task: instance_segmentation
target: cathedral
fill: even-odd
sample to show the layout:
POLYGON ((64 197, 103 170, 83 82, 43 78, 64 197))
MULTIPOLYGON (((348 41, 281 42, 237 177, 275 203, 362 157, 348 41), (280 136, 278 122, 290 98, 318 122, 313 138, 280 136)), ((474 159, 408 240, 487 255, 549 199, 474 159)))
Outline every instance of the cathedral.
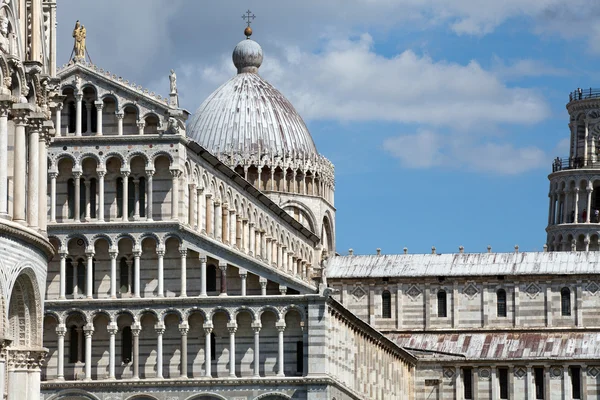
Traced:
POLYGON ((0 328, 0 392, 6 400, 355 400, 504 399, 600 399, 600 248, 600 181, 597 152, 600 129, 600 92, 576 90, 569 97, 570 157, 554 161, 550 178, 547 239, 543 252, 471 253, 438 254, 433 247, 430 254, 357 254, 337 249, 334 165, 318 150, 304 122, 287 98, 260 75, 260 66, 268 61, 248 24, 231 56, 238 73, 218 88, 191 114, 180 106, 176 71, 169 72, 169 95, 162 96, 92 63, 87 54, 85 25, 77 21, 73 30, 73 53, 61 68, 56 68, 56 0, 4 0, 0 9, 0 328))

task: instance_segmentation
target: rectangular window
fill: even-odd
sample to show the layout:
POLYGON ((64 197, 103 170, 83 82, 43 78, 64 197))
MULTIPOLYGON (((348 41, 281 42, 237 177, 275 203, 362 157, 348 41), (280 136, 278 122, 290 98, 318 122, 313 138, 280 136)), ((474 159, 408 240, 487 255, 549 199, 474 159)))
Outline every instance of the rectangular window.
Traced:
POLYGON ((499 368, 498 371, 498 376, 500 395, 500 399, 508 399, 508 369, 506 368, 499 368))
POLYGON ((534 381, 535 385, 536 399, 544 399, 544 368, 535 368, 533 369, 534 373, 534 381))
POLYGON ((472 369, 470 368, 464 368, 462 369, 463 375, 464 397, 465 400, 473 399, 472 373, 472 369))
POLYGON ((581 371, 580 367, 576 366, 569 367, 570 371, 572 387, 572 398, 575 399, 581 399, 581 371))

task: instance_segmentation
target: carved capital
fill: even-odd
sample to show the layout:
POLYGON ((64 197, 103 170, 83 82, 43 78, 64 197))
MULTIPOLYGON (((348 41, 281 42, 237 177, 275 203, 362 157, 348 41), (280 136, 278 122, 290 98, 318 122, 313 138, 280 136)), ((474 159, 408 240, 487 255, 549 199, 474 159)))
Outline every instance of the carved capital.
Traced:
POLYGON ((59 337, 63 337, 64 338, 67 332, 67 329, 65 324, 59 324, 56 328, 56 333, 59 337))
POLYGON ((170 172, 173 178, 175 179, 180 177, 182 173, 183 172, 177 169, 170 169, 170 172))
POLYGON ((103 101, 95 101, 94 104, 97 110, 102 110, 104 105, 103 101))
POLYGON ((227 328, 230 334, 231 333, 236 333, 238 327, 236 323, 234 322, 232 322, 227 324, 227 328))
POLYGON ((107 172, 104 170, 99 170, 98 169, 97 174, 99 178, 103 178, 105 177, 107 172))
POLYGON ((116 112, 115 114, 117 119, 122 120, 124 119, 124 114, 121 110, 121 112, 116 112))
POLYGON ((114 323, 110 323, 107 328, 109 335, 114 336, 118 333, 118 328, 117 324, 114 323))
POLYGON ((189 326, 186 322, 179 324, 178 328, 179 330, 181 335, 184 336, 188 334, 189 330, 189 326))

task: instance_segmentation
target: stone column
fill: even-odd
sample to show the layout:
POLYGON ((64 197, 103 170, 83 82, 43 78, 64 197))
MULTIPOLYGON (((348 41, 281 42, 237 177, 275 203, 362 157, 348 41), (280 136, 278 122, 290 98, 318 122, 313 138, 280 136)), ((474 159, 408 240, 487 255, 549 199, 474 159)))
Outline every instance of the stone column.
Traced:
POLYGON ((81 213, 80 207, 81 203, 81 179, 82 173, 79 171, 73 171, 74 181, 74 189, 75 193, 74 194, 74 218, 73 218, 75 222, 79 222, 81 213))
POLYGON ((153 220, 153 176, 155 171, 151 169, 146 170, 146 192, 147 190, 146 197, 146 218, 149 222, 153 220))
POLYGON ((260 322, 253 322, 251 326, 254 332, 254 372, 253 377, 260 378, 260 331, 262 326, 260 322))
POLYGON ((212 366, 211 343, 211 335, 213 328, 212 322, 205 322, 203 327, 205 334, 205 376, 209 378, 212 376, 211 368, 212 366))
POLYGON ((214 234, 212 223, 213 225, 213 207, 212 196, 209 192, 207 195, 206 193, 205 204, 205 226, 206 234, 210 236, 213 236, 213 232, 214 234))
POLYGON ((141 330, 141 326, 134 324, 131 328, 133 340, 133 374, 132 379, 139 379, 139 337, 141 330))
POLYGON ((236 377, 235 368, 235 334, 237 330, 237 324, 234 322, 227 324, 227 327, 230 334, 230 347, 229 351, 230 361, 230 367, 229 376, 232 377, 236 377))
POLYGON ((181 282, 180 297, 187 297, 187 270, 186 261, 187 253, 187 249, 180 249, 181 262, 180 260, 181 268, 181 282))
POLYGON ((170 170, 172 177, 172 186, 171 209, 171 218, 174 220, 178 220, 179 216, 179 178, 182 172, 176 169, 172 169, 170 170))
POLYGON ((15 129, 13 166, 14 170, 13 175, 13 221, 25 224, 26 185, 26 165, 27 161, 26 138, 27 112, 23 111, 18 111, 14 117, 15 129))
POLYGON ((140 295, 140 258, 142 253, 141 248, 135 248, 133 252, 134 258, 134 279, 135 277, 134 286, 134 297, 139 299, 140 295))
POLYGON ((121 112, 117 112, 116 114, 118 125, 118 133, 116 133, 120 136, 123 135, 123 124, 124 114, 121 110, 121 112))
POLYGON ((246 296, 247 289, 246 286, 247 270, 243 269, 239 269, 239 274, 241 282, 241 296, 246 296))
POLYGON ((243 251, 243 244, 242 240, 243 232, 243 224, 241 214, 237 216, 236 220, 235 239, 235 247, 241 251, 243 251))
POLYGON ((590 187, 589 185, 586 189, 587 193, 587 204, 586 213, 587 211, 586 219, 585 223, 590 223, 591 209, 591 205, 593 188, 590 182, 590 187))
POLYGON ((2 102, 0 105, 0 215, 8 215, 8 111, 9 107, 8 103, 2 102))
POLYGON ((567 223, 568 219, 568 215, 570 214, 569 209, 569 204, 568 200, 570 191, 564 188, 563 193, 564 200, 563 207, 563 212, 562 219, 561 223, 563 224, 567 223))
POLYGON ((56 104, 55 113, 55 121, 56 125, 55 126, 56 132, 56 136, 59 137, 63 136, 62 129, 62 115, 61 115, 63 108, 63 102, 56 104))
POLYGON ((134 185, 134 213, 133 217, 135 221, 139 220, 140 216, 140 202, 139 183, 139 179, 134 177, 133 181, 134 185))
POLYGON ((159 246, 156 251, 158 259, 158 297, 164 297, 164 260, 165 250, 163 246, 159 246))
POLYGON ((93 249, 89 248, 86 252, 87 261, 86 278, 86 297, 89 299, 93 298, 93 288, 94 284, 93 275, 93 260, 94 254, 93 249))
POLYGON ((248 235, 249 229, 248 222, 248 218, 243 218, 242 221, 242 236, 241 234, 242 240, 242 250, 244 253, 248 253, 249 249, 248 242, 248 235))
POLYGON ((221 205, 218 201, 214 201, 214 236, 216 240, 221 241, 222 241, 222 212, 221 205))
POLYGON ((87 101, 85 102, 86 106, 86 119, 87 117, 86 126, 86 132, 89 136, 92 132, 92 126, 91 122, 92 114, 92 106, 93 102, 91 101, 87 101))
POLYGON ((206 279, 207 257, 204 255, 200 255, 201 269, 201 291, 200 296, 207 296, 207 284, 206 279))
POLYGON ((64 381, 64 342, 67 329, 65 324, 59 324, 56 328, 56 333, 58 337, 58 344, 57 374, 57 381, 64 381))
POLYGON ((90 189, 91 180, 87 178, 84 182, 85 189, 84 191, 85 195, 84 204, 85 204, 84 219, 87 222, 89 222, 91 218, 91 203, 90 199, 91 195, 91 187, 90 189))
POLYGON ((578 223, 579 219, 578 213, 579 213, 578 203, 579 201, 579 189, 577 186, 574 190, 574 219, 573 223, 578 223))
POLYGON ((222 207, 222 212, 221 217, 222 215, 221 224, 221 235, 219 236, 223 243, 228 244, 229 244, 229 211, 228 204, 224 203, 222 207))
POLYGON ((179 324, 179 329, 181 336, 181 364, 180 368, 181 374, 180 378, 186 379, 188 378, 187 369, 187 336, 189 329, 187 322, 179 324))
POLYGON ((280 320, 276 323, 276 327, 278 332, 278 370, 277 377, 285 377, 284 370, 284 333, 286 326, 284 320, 280 320))
MULTIPOLYGON (((94 102, 95 108, 96 106, 97 120, 96 135, 98 136, 102 136, 103 132, 102 109, 103 111, 103 102, 104 101, 100 100, 94 102)), ((90 120, 91 122, 91 117, 90 120)))
POLYGON ((259 282, 261 289, 261 294, 262 296, 266 296, 267 292, 266 290, 267 286, 267 282, 268 282, 266 278, 261 277, 259 278, 259 282))
POLYGON ((203 188, 197 188, 196 190, 197 216, 196 215, 197 224, 196 229, 201 232, 205 232, 205 228, 204 223, 205 225, 204 210, 205 206, 204 201, 205 198, 203 194, 203 188))
POLYGON ((66 298, 66 259, 68 255, 67 251, 63 250, 62 249, 59 253, 60 257, 60 273, 59 280, 60 278, 59 287, 59 299, 62 299, 61 300, 66 298))
POLYGON ((156 359, 157 369, 157 378, 162 379, 163 377, 163 335, 165 331, 165 327, 163 323, 158 323, 160 324, 155 325, 155 330, 157 334, 157 355, 156 359))
POLYGON ((230 209, 229 212, 229 244, 233 247, 237 247, 236 244, 236 229, 237 221, 235 209, 230 209))
POLYGON ((130 171, 121 171, 122 179, 122 183, 123 187, 122 191, 123 195, 122 202, 122 214, 123 212, 122 219, 124 221, 128 221, 128 216, 129 212, 128 207, 128 196, 129 198, 128 189, 128 180, 130 173, 130 171))
POLYGON ((51 204, 50 205, 50 222, 55 223, 56 221, 56 181, 58 174, 57 172, 50 172, 49 174, 51 187, 50 200, 51 204))
POLYGON ((109 255, 111 260, 110 275, 110 295, 113 300, 117 297, 116 294, 117 287, 116 280, 117 271, 116 270, 116 263, 118 255, 118 251, 115 247, 109 251, 109 255))
POLYGON ((82 104, 83 94, 75 94, 76 104, 76 130, 75 135, 77 136, 81 136, 82 134, 82 104))
POLYGON ((189 195, 188 200, 188 224, 191 228, 195 227, 194 219, 196 218, 197 212, 197 193, 196 189, 197 185, 194 183, 188 185, 188 191, 189 195))
POLYGON ((286 246, 282 246, 278 249, 281 253, 279 257, 280 263, 279 265, 282 270, 286 272, 287 272, 288 267, 287 252, 287 248, 286 246))
POLYGON ((104 178, 106 174, 106 170, 97 170, 98 180, 98 211, 97 218, 99 222, 104 222, 104 178))
POLYGON ((40 123, 31 126, 29 149, 28 200, 28 215, 29 225, 33 227, 37 227, 42 230, 46 230, 46 217, 48 212, 46 195, 47 189, 47 171, 48 173, 45 135, 40 121, 40 123))
POLYGON ((94 328, 92 324, 87 324, 83 329, 85 337, 85 380, 87 381, 91 380, 92 363, 91 358, 92 360, 92 337, 94 332, 94 328))
POLYGON ((254 250, 255 244, 254 246, 255 238, 255 227, 254 229, 255 224, 254 222, 250 222, 249 225, 249 250, 248 254, 252 256, 254 254, 254 250))
POLYGON ((138 130, 138 135, 142 135, 144 134, 145 122, 143 121, 137 121, 136 123, 138 130))
POLYGON ((227 296, 227 263, 223 262, 219 262, 219 268, 221 272, 221 285, 220 296, 227 296))
POLYGON ((116 350, 115 348, 116 336, 118 332, 118 328, 117 324, 113 322, 109 324, 107 330, 109 334, 109 379, 114 380, 115 378, 115 366, 116 350))

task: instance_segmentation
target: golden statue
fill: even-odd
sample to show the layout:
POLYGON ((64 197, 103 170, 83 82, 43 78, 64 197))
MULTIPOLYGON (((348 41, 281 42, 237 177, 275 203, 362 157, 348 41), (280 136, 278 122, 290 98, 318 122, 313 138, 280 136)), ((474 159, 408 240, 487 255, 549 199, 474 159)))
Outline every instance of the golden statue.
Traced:
POLYGON ((79 24, 81 23, 77 19, 73 33, 73 37, 75 40, 74 46, 75 58, 77 60, 85 60, 86 45, 85 40, 86 42, 86 30, 84 26, 79 24))

